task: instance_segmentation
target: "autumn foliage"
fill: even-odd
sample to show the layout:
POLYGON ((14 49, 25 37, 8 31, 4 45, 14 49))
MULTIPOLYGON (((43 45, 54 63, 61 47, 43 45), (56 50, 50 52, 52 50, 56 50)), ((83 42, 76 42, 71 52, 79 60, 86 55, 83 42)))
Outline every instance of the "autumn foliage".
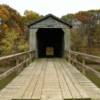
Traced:
POLYGON ((6 5, 0 5, 0 18, 1 18, 3 22, 2 23, 2 31, 5 32, 10 31, 8 30, 13 29, 17 31, 18 32, 22 33, 24 31, 22 22, 21 21, 21 17, 19 13, 17 11, 10 7, 6 5))
POLYGON ((87 23, 89 20, 90 22, 90 20, 92 16, 92 15, 87 12, 80 12, 75 14, 75 18, 76 18, 80 21, 84 23, 87 23))
POLYGON ((100 51, 100 10, 90 10, 88 11, 81 11, 77 13, 73 14, 69 14, 62 16, 62 20, 66 22, 68 22, 73 25, 72 33, 71 36, 71 40, 72 46, 71 46, 73 50, 84 52, 96 55, 100 55, 100 52, 97 51, 100 51))
POLYGON ((35 12, 27 10, 25 12, 23 16, 22 16, 15 10, 9 6, 7 5, 0 5, 0 19, 2 20, 0 27, 0 55, 7 55, 9 54, 21 52, 29 49, 28 46, 28 39, 27 41, 28 37, 26 36, 28 36, 27 29, 27 25, 33 21, 34 21, 40 18, 41 16, 35 12))
MULTIPOLYGON (((7 5, 0 5, 0 19, 2 19, 2 22, 0 22, 0 55, 6 55, 23 51, 30 49, 28 47, 28 34, 29 36, 27 29, 27 25, 32 22, 37 20, 43 17, 43 16, 31 10, 27 10, 25 11, 23 16, 19 14, 16 10, 7 5)), ((62 20, 70 24, 73 24, 74 19, 75 20, 82 24, 77 28, 79 29, 74 30, 71 35, 72 39, 72 49, 77 50, 81 50, 82 47, 82 51, 87 51, 87 49, 89 49, 88 52, 89 51, 94 51, 89 48, 100 48, 100 10, 91 10, 89 11, 81 11, 77 13, 73 14, 69 14, 62 16, 62 20)))

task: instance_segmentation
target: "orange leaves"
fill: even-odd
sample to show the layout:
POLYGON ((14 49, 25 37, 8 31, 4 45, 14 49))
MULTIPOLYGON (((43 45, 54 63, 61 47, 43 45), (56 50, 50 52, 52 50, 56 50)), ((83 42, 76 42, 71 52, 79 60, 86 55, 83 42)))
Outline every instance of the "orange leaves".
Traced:
POLYGON ((9 28, 7 24, 3 24, 2 28, 6 33, 9 29, 9 28))
POLYGON ((22 19, 21 21, 22 18, 18 12, 12 8, 7 5, 0 5, 0 18, 4 19, 3 20, 2 28, 3 32, 7 32, 9 30, 13 29, 17 32, 22 33, 23 31, 23 26, 22 28, 23 24, 22 26, 22 19))
POLYGON ((85 12, 80 12, 76 14, 75 13, 75 17, 79 20, 84 23, 87 23, 91 18, 92 17, 89 13, 85 12))
POLYGON ((10 14, 8 10, 3 6, 0 6, 0 17, 6 21, 9 20, 10 14))

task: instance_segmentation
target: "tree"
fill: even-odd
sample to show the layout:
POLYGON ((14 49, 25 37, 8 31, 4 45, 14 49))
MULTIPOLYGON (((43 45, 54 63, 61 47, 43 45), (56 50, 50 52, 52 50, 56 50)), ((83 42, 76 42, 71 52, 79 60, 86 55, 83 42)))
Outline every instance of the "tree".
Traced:
POLYGON ((95 27, 95 17, 93 16, 94 15, 88 12, 80 12, 76 14, 75 13, 75 17, 82 22, 82 24, 80 28, 80 32, 83 34, 87 35, 88 43, 88 48, 92 48, 93 44, 92 39, 93 41, 92 37, 95 27))
POLYGON ((76 18, 83 23, 89 23, 89 22, 91 19, 92 15, 87 12, 79 12, 75 14, 75 18, 76 18))
POLYGON ((74 19, 74 15, 72 14, 67 14, 69 15, 65 15, 61 17, 62 20, 71 24, 72 20, 74 19))
POLYGON ((4 34, 6 30, 6 32, 12 29, 14 29, 18 32, 23 33, 24 31, 23 24, 21 20, 22 17, 21 16, 17 11, 7 5, 0 5, 0 18, 2 18, 3 22, 2 29, 4 34), (6 29, 5 27, 6 25, 6 29), (4 28, 3 29, 3 27, 4 27, 4 28))
POLYGON ((6 55, 15 53, 27 50, 28 49, 28 45, 26 41, 20 37, 20 34, 14 30, 10 30, 9 32, 5 33, 5 39, 4 37, 1 41, 0 49, 0 53, 3 55, 6 55))
POLYGON ((35 12, 30 10, 26 10, 24 13, 24 16, 22 18, 23 23, 26 25, 27 25, 33 22, 34 21, 35 21, 41 18, 42 16, 35 12))

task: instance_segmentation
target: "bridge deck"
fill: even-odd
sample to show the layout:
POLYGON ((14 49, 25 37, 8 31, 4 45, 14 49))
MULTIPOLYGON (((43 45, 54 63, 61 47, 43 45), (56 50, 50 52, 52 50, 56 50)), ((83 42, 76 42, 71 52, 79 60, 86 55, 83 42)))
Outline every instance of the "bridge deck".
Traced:
POLYGON ((84 76, 75 68, 71 65, 72 64, 67 63, 65 59, 37 59, 28 67, 23 70, 25 71, 22 72, 10 83, 0 92, 0 100, 74 100, 90 100, 89 98, 97 99, 100 100, 100 90, 90 81, 84 76))

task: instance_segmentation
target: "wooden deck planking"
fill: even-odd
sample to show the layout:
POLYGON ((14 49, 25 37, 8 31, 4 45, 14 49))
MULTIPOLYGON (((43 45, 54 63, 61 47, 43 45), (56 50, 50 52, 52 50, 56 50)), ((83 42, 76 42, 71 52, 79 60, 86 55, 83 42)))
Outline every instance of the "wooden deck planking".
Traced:
POLYGON ((63 100, 60 89, 58 80, 56 71, 55 70, 54 66, 52 61, 48 61, 48 65, 47 66, 45 75, 44 84, 42 91, 41 100, 63 100))
POLYGON ((69 70, 67 65, 66 67, 66 62, 65 64, 63 59, 62 63, 62 67, 63 66, 67 76, 68 76, 76 89, 79 94, 80 94, 81 98, 89 98, 89 97, 85 91, 80 85, 70 72, 70 70, 69 70))
POLYGON ((64 61, 67 65, 67 67, 74 78, 75 79, 76 79, 78 83, 79 83, 82 88, 83 86, 83 88, 87 93, 93 100, 100 100, 100 89, 91 81, 87 78, 74 67, 69 63, 65 61, 64 61))
POLYGON ((63 98, 66 98, 67 96, 67 100, 68 99, 72 98, 72 95, 67 83, 66 82, 66 81, 62 73, 61 72, 60 68, 59 70, 59 65, 57 63, 59 62, 54 62, 54 65, 56 69, 58 76, 58 78, 61 90, 63 98))
POLYGON ((100 99, 100 90, 90 81, 84 76, 75 68, 71 65, 64 60, 66 59, 36 59, 29 67, 25 68, 23 72, 22 72, 10 83, 1 91, 0 92, 0 100, 5 100, 20 99, 24 100, 25 99, 30 100, 28 99, 49 100, 70 100, 74 99, 79 100, 85 99, 91 97, 99 98, 98 100, 100 99), (94 89, 90 89, 89 87, 93 88, 94 89), (89 91, 91 90, 94 91, 94 92, 89 91), (93 93, 96 94, 92 96, 93 93), (88 90, 87 88, 88 87, 88 90))
MULTIPOLYGON (((69 86, 69 91, 71 92, 72 98, 89 98, 89 97, 83 89, 74 78, 68 69, 68 68, 67 68, 66 63, 63 62, 63 60, 62 61, 60 60, 59 62, 61 63, 59 63, 59 69, 60 71, 62 70, 65 75, 65 78, 67 78, 67 80, 66 80, 68 86, 69 86), (60 67, 61 65, 62 67, 60 67), (73 91, 75 91, 73 92, 73 91), (74 93, 75 92, 75 93, 74 93)), ((56 63, 57 64, 57 62, 56 63)))
MULTIPOLYGON (((27 99, 31 98, 32 92, 35 86, 35 83, 37 79, 36 78, 38 77, 39 72, 41 71, 41 66, 44 63, 43 60, 39 60, 38 62, 36 59, 37 63, 34 66, 32 66, 33 67, 33 69, 31 69, 31 71, 29 71, 29 73, 30 75, 29 76, 31 76, 29 81, 26 81, 26 85, 24 85, 20 92, 19 95, 16 96, 16 98, 21 98, 21 99, 27 98, 27 99), (33 86, 32 85, 33 85, 33 86), (25 97, 24 97, 25 96, 25 97)), ((26 75, 27 76, 27 75, 26 75)), ((27 78, 28 78, 28 77, 27 78)))
POLYGON ((41 63, 39 61, 40 65, 39 63, 36 67, 35 65, 36 68, 34 72, 34 74, 26 89, 22 97, 23 99, 27 98, 31 98, 32 95, 35 90, 40 74, 41 76, 41 71, 43 67, 43 63, 45 62, 41 63))
MULTIPOLYGON (((32 66, 34 66, 39 62, 37 60, 31 64, 30 65, 29 67, 25 68, 23 72, 22 72, 10 83, 0 92, 0 98, 3 98, 2 100, 4 99, 5 100, 6 97, 6 100, 11 100, 13 98, 17 98, 21 96, 23 94, 21 93, 24 87, 25 90, 25 86, 29 84, 28 83, 31 79, 32 75, 31 75, 33 71, 33 70, 36 68, 32 66), (5 94, 3 95, 4 90, 6 93, 6 87, 7 89, 10 85, 11 87, 12 85, 13 89, 9 89, 9 91, 7 91, 13 95, 9 96, 9 94, 7 97, 7 92, 5 96, 5 94), (12 94, 12 91, 15 90, 16 85, 17 86, 21 87, 17 90, 15 91, 17 92, 12 94)), ((0 100, 1 100, 2 99, 0 99, 0 100)))
POLYGON ((46 66, 44 66, 45 62, 44 60, 43 62, 39 64, 36 66, 34 66, 38 68, 35 70, 34 75, 32 79, 27 88, 22 97, 23 99, 28 98, 32 98, 32 97, 35 91, 36 92, 37 91, 37 94, 35 94, 39 96, 37 98, 37 96, 34 98, 39 99, 40 99, 41 85, 42 85, 41 80, 43 79, 43 75, 44 69, 46 66), (39 85, 40 89, 39 87, 38 92, 37 89, 39 85))

